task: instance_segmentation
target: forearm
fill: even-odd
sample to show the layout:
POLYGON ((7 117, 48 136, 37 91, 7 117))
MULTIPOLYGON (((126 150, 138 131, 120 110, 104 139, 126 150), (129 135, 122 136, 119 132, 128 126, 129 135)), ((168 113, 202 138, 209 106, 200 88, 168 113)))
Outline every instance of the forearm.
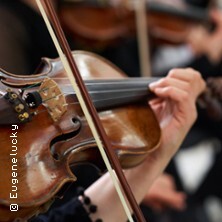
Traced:
MULTIPOLYGON (((140 202, 143 198, 156 178, 160 175, 172 157, 180 146, 185 136, 195 120, 197 115, 196 111, 195 102, 197 97, 205 89, 205 84, 201 77, 201 75, 192 69, 186 69, 185 71, 181 69, 173 70, 169 73, 169 77, 150 86, 151 88, 161 99, 153 100, 152 107, 158 118, 162 131, 162 136, 160 146, 154 152, 150 153, 142 164, 132 169, 125 171, 125 175, 137 201, 140 202)), ((117 221, 119 222, 126 221, 126 216, 110 178, 108 174, 107 174, 99 180, 97 182, 87 189, 86 193, 91 199, 93 203, 98 206, 98 211, 93 215, 93 219, 101 218, 106 222, 117 221)))
MULTIPOLYGON (((126 221, 127 219, 126 215, 119 198, 110 177, 108 173, 86 190, 86 195, 90 197, 92 203, 98 206, 98 209, 96 213, 91 215, 93 220, 100 218, 105 222, 118 221, 126 221)), ((166 158, 165 160, 158 161, 151 156, 146 158, 148 159, 144 163, 134 168, 125 171, 125 175, 127 180, 138 203, 140 203, 144 197, 150 187, 154 181, 162 172, 168 162, 170 158, 166 158)))

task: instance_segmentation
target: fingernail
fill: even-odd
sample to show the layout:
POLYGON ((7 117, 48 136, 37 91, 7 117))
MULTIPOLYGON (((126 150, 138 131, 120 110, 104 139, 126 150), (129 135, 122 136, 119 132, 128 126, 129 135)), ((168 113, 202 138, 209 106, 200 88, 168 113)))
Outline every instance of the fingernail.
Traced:
POLYGON ((157 82, 153 82, 149 84, 150 89, 151 88, 154 88, 157 84, 157 82))

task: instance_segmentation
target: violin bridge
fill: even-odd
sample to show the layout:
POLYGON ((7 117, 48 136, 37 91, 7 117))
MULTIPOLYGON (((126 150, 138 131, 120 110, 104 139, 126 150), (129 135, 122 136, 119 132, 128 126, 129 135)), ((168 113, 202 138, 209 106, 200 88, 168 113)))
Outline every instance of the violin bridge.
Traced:
POLYGON ((66 111, 67 111, 66 100, 64 95, 55 81, 49 78, 45 78, 40 86, 39 93, 42 99, 43 103, 43 104, 47 109, 50 115, 54 122, 57 122, 66 111))

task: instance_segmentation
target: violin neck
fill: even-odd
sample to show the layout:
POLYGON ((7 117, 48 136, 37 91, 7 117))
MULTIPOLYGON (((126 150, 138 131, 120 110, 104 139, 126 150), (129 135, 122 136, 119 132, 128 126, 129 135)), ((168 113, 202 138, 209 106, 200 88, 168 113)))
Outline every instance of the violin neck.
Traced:
MULTIPOLYGON (((149 84, 157 80, 157 78, 125 78, 127 79, 104 80, 105 79, 93 80, 85 80, 85 84, 95 106, 97 110, 101 110, 109 108, 123 105, 130 104, 141 101, 148 100, 155 97, 153 93, 149 89, 149 84)), ((67 90, 67 87, 63 90, 63 91, 67 90)))
POLYGON ((118 106, 135 103, 135 102, 144 101, 144 99, 148 99, 148 100, 154 97, 154 94, 150 91, 148 87, 150 83, 156 81, 156 79, 154 78, 127 78, 129 79, 109 80, 102 80, 98 82, 98 80, 94 81, 93 83, 87 82, 86 82, 88 90, 96 108, 100 110, 101 109, 105 109, 109 107, 113 107, 118 106))

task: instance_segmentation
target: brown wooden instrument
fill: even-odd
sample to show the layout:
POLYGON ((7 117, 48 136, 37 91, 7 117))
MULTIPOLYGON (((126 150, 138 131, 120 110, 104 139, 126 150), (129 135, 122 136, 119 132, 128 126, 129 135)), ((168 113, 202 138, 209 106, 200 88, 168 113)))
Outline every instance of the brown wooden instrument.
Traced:
MULTIPOLYGON (((71 89, 65 73, 59 60, 44 59, 44 65, 39 70, 39 74, 28 76, 17 76, 4 71, 0 71, 0 137, 0 161, 1 165, 0 172, 1 179, 0 188, 0 221, 9 222, 20 218, 23 220, 46 210, 58 192, 65 184, 77 180, 70 170, 70 166, 88 162, 103 169, 103 163, 85 117, 76 98, 76 94, 71 89)), ((147 154, 156 148, 160 141, 160 128, 154 114, 147 104, 147 99, 153 96, 146 87, 152 79, 122 79, 123 73, 103 59, 90 53, 79 52, 74 55, 82 75, 86 79, 85 83, 99 114, 102 123, 123 168, 136 166, 144 160, 147 154), (108 79, 103 80, 104 74, 108 79), (112 76, 112 80, 107 77, 112 76)))
MULTIPOLYGON (((89 162, 104 171, 104 165, 94 139, 75 95, 70 85, 59 59, 52 60, 45 58, 39 69, 39 74, 19 76, 1 70, 0 75, 0 148, 0 181, 0 221, 9 222, 18 218, 27 219, 34 215, 47 210, 52 201, 61 188, 69 182, 74 182, 76 179, 69 167, 89 162)), ((76 51, 73 55, 90 94, 93 102, 99 113, 100 118, 117 156, 123 168, 129 168, 140 164, 148 154, 158 147, 161 134, 159 125, 154 114, 146 102, 154 96, 147 88, 149 83, 156 80, 155 78, 126 78, 123 72, 106 60, 92 53, 80 51, 76 51)), ((218 95, 218 88, 210 81, 209 86, 213 87, 213 91, 203 94, 201 100, 212 110, 215 103, 214 94, 219 96, 219 102, 222 101, 221 94, 218 95)), ((216 116, 222 118, 222 111, 216 101, 216 116)))
MULTIPOLYGON (((60 18, 65 30, 78 42, 86 47, 90 48, 94 47, 99 48, 103 48, 107 46, 117 44, 123 40, 129 38, 134 38, 136 35, 136 30, 135 15, 134 11, 122 6, 118 6, 114 7, 109 5, 102 5, 97 2, 93 2, 83 1, 79 3, 68 1, 70 2, 64 2, 60 7, 60 18)), ((180 44, 186 42, 189 34, 190 28, 192 26, 201 24, 209 28, 212 27, 212 23, 209 17, 207 10, 204 10, 192 7, 180 8, 170 6, 166 4, 155 2, 147 2, 147 24, 152 43, 180 44)))
MULTIPOLYGON (((2 71, 0 75, 1 82, 0 87, 0 142, 1 146, 0 153, 0 160, 1 166, 0 170, 1 180, 5 182, 0 184, 0 221, 12 221, 17 218, 27 218, 47 209, 52 200, 63 185, 76 179, 70 169, 70 165, 77 165, 87 161, 103 169, 103 162, 100 155, 75 95, 62 68, 61 61, 57 60, 44 59, 43 65, 39 70, 39 74, 28 76, 18 76, 2 71), (18 211, 10 211, 10 206, 12 210, 18 206, 18 211)), ((147 104, 147 99, 153 96, 147 88, 148 83, 154 80, 124 79, 121 71, 102 58, 90 53, 76 52, 74 56, 93 101, 99 113, 100 119, 123 168, 133 167, 139 164, 145 159, 147 154, 156 148, 160 141, 160 128, 154 114, 147 104)))

